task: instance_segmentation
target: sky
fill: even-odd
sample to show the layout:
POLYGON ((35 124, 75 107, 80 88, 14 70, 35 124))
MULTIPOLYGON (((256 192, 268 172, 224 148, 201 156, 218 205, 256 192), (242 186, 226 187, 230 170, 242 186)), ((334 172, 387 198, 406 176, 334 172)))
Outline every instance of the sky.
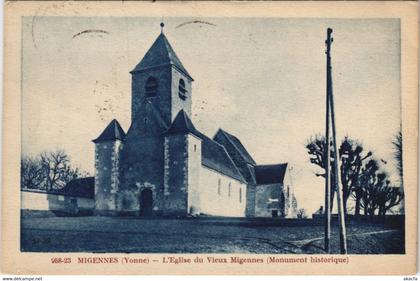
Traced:
MULTIPOLYGON (((164 32, 184 66, 194 79, 192 93, 192 121, 199 130, 212 137, 219 127, 238 137, 258 164, 288 163, 298 204, 310 214, 323 205, 324 181, 313 174, 320 170, 310 163, 305 146, 310 137, 325 132, 325 43, 327 26, 333 28, 332 61, 333 81, 338 141, 348 136, 361 142, 366 150, 371 150, 377 159, 383 159, 382 168, 389 173, 394 182, 398 181, 392 142, 399 129, 401 120, 400 83, 400 23, 398 19, 208 18, 177 18, 164 18, 164 32)), ((94 144, 90 141, 97 137, 112 119, 116 117, 126 132, 130 125, 131 77, 129 73, 142 58, 159 34, 161 18, 142 17, 23 17, 22 37, 22 154, 33 156, 45 150, 63 149, 70 155, 73 165, 94 174, 94 144), (86 30, 101 30, 106 32, 83 32, 86 30)))

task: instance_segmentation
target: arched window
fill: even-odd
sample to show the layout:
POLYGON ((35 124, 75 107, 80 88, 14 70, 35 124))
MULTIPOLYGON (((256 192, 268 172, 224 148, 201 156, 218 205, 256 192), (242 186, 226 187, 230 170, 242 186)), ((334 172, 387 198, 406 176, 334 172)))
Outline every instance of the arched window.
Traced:
POLYGON ((152 97, 156 96, 157 93, 158 83, 157 79, 153 77, 149 77, 146 82, 145 88, 146 96, 147 97, 152 97))
POLYGON ((239 191, 239 201, 241 204, 242 200, 242 188, 240 188, 239 191))
POLYGON ((228 188, 228 197, 231 197, 231 184, 229 181, 228 188))
POLYGON ((218 179, 218 187, 217 191, 218 195, 221 195, 221 179, 218 179))
POLYGON ((185 85, 185 83, 183 79, 180 79, 179 82, 179 97, 183 100, 185 100, 187 97, 187 91, 185 85))

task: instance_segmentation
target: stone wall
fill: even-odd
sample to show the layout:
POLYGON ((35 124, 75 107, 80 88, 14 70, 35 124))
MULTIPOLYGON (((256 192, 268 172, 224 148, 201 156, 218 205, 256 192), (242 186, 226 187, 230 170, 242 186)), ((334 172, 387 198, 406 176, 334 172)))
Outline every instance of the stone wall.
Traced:
POLYGON ((136 138, 134 137, 127 140, 121 155, 121 168, 120 172, 121 190, 118 197, 118 204, 120 212, 130 212, 135 215, 140 209, 140 195, 143 189, 147 188, 151 190, 153 195, 153 210, 157 213, 161 212, 163 208, 163 180, 164 176, 163 171, 164 164, 163 137, 151 136, 144 136, 136 138))
POLYGON ((182 108, 191 119, 192 90, 191 80, 183 74, 173 67, 172 70, 172 82, 171 89, 172 93, 171 106, 171 123, 182 108), (181 99, 179 95, 179 83, 180 79, 183 79, 185 83, 185 89, 187 90, 185 99, 181 99))
POLYGON ((161 113, 163 120, 168 124, 170 124, 178 113, 182 108, 190 117, 191 113, 191 100, 192 102, 191 93, 192 90, 191 85, 191 80, 184 75, 175 68, 171 66, 163 66, 157 67, 151 69, 133 73, 132 76, 132 122, 140 112, 140 107, 146 97, 145 92, 145 88, 146 82, 149 77, 153 77, 157 79, 158 83, 157 93, 156 97, 148 98, 161 113), (187 92, 187 98, 184 100, 179 97, 179 81, 181 78, 184 80, 187 92))
POLYGON ((246 216, 249 217, 255 217, 255 213, 256 197, 256 185, 248 183, 246 191, 246 199, 247 197, 246 204, 246 216))
POLYGON ((297 216, 297 202, 295 197, 294 192, 293 186, 291 182, 291 176, 288 170, 286 172, 283 183, 284 184, 285 204, 285 217, 290 218, 296 218, 297 216))
POLYGON ((164 190, 164 213, 167 215, 178 215, 185 216, 188 212, 188 136, 183 134, 176 134, 165 137, 165 167, 164 190))
POLYGON ((241 174, 245 179, 248 182, 246 199, 247 197, 246 212, 246 216, 251 217, 255 216, 255 187, 254 180, 249 169, 253 169, 253 166, 245 162, 242 156, 229 140, 228 140, 224 134, 219 131, 215 137, 215 141, 216 141, 224 146, 228 152, 231 158, 237 167, 241 174))
POLYGON ((50 194, 45 192, 39 191, 31 191, 21 190, 21 209, 24 210, 49 211, 59 211, 71 215, 78 215, 79 213, 83 213, 92 212, 94 208, 94 200, 90 198, 75 197, 71 196, 56 194, 50 194))
POLYGON ((277 215, 279 217, 285 217, 285 196, 283 192, 283 185, 279 183, 274 184, 258 185, 256 187, 256 193, 255 216, 258 217, 272 217, 277 215))
POLYGON ((158 83, 157 93, 156 97, 148 99, 152 100, 157 109, 162 113, 162 117, 167 124, 170 124, 171 118, 171 101, 172 73, 171 66, 162 66, 151 69, 138 72, 132 73, 132 104, 131 109, 132 123, 139 114, 140 112, 140 107, 146 98, 145 93, 145 88, 146 82, 149 77, 153 77, 157 79, 158 83))
POLYGON ((119 157, 122 146, 122 142, 118 140, 110 141, 98 143, 95 144, 95 214, 106 214, 109 212, 115 212, 117 209, 117 204, 116 200, 119 189, 119 157))
POLYGON ((49 206, 47 196, 49 194, 42 192, 22 191, 21 192, 21 209, 24 210, 49 210, 49 206))
POLYGON ((202 143, 200 139, 192 135, 187 135, 188 147, 188 207, 188 213, 192 215, 199 215, 201 207, 200 206, 201 202, 200 197, 200 176, 202 156, 201 151, 201 145, 202 143))
POLYGON ((135 214, 141 210, 140 199, 141 192, 145 189, 151 189, 153 197, 153 212, 157 215, 163 212, 164 164, 164 140, 163 133, 166 129, 157 116, 156 109, 149 103, 144 103, 140 109, 140 113, 133 122, 127 133, 123 149, 121 153, 120 178, 121 191, 118 198, 118 203, 122 212, 135 214))
POLYGON ((246 184, 219 173, 205 166, 201 166, 200 175, 200 199, 201 213, 205 215, 223 216, 230 217, 245 217, 246 197, 246 184))

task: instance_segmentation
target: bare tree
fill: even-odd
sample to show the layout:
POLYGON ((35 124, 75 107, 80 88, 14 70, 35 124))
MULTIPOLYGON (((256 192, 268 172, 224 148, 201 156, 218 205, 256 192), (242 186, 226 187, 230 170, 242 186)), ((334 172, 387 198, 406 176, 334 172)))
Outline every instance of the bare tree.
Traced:
MULTIPOLYGON (((403 143, 401 127, 400 129, 396 136, 395 137, 394 141, 392 142, 394 146, 394 155, 396 162, 400 178, 400 188, 399 192, 403 192, 404 190, 403 175, 403 143)), ((404 202, 402 199, 400 202, 400 208, 399 213, 405 213, 404 202)))
POLYGON ((387 174, 379 171, 379 166, 376 160, 371 159, 363 169, 363 173, 359 179, 358 186, 362 193, 362 199, 360 205, 363 209, 365 215, 375 215, 376 211, 378 211, 377 215, 384 215, 393 207, 398 205, 404 199, 404 194, 401 188, 399 187, 392 186, 387 174))
POLYGON ((62 150, 55 150, 57 151, 43 152, 40 157, 42 168, 46 176, 46 190, 60 189, 73 179, 79 177, 79 171, 70 167, 70 159, 68 155, 62 150))
POLYGON ((297 210, 297 218, 300 219, 307 218, 306 210, 303 208, 301 208, 297 210))
POLYGON ((387 175, 383 173, 382 177, 377 188, 375 199, 376 203, 378 207, 378 215, 385 215, 391 208, 400 204, 404 197, 404 193, 403 193, 401 188, 396 186, 391 185, 387 175))
MULTIPOLYGON (((345 212, 348 213, 347 204, 348 200, 351 196, 355 201, 354 214, 359 217, 362 208, 365 215, 385 215, 391 208, 400 204, 404 197, 403 188, 392 186, 387 173, 381 172, 377 160, 373 159, 371 151, 365 152, 362 145, 359 142, 346 137, 342 142, 339 149, 341 181, 343 188, 343 203, 345 212)), ((315 136, 310 139, 306 145, 307 151, 310 157, 310 162, 322 168, 325 171, 314 175, 325 177, 326 143, 324 136, 315 136)), ((393 143, 396 151, 395 155, 399 166, 400 176, 402 176, 402 138, 400 132, 393 143)), ((335 170, 331 170, 331 180, 332 186, 335 186, 334 181, 335 170)), ((333 196, 331 196, 331 209, 333 202, 333 196)), ((335 161, 332 157, 331 162, 335 161)))
POLYGON ((357 189, 360 193, 361 200, 359 201, 359 205, 364 211, 364 215, 369 215, 367 214, 373 215, 376 208, 374 199, 377 182, 377 176, 379 168, 377 161, 372 158, 362 169, 362 173, 358 181, 357 185, 357 189))
MULTIPOLYGON (((326 144, 325 137, 320 135, 315 136, 310 138, 307 142, 306 146, 309 157, 311 163, 320 167, 324 170, 322 173, 315 172, 315 174, 318 178, 320 176, 325 178, 325 174, 326 152, 326 144)), ((330 178, 331 186, 331 194, 330 207, 332 211, 334 201, 334 194, 335 178, 333 169, 332 169, 330 178)), ((332 156, 332 152, 330 161, 333 163, 334 159, 332 156)), ((332 147, 332 143, 331 145, 330 147, 332 147)))
POLYGON ((401 182, 401 186, 403 182, 403 144, 401 128, 400 130, 395 137, 394 141, 393 142, 395 154, 394 155, 397 162, 397 168, 399 172, 401 182))
MULTIPOLYGON (((347 202, 351 195, 355 192, 356 204, 356 212, 358 215, 360 208, 361 192, 356 190, 356 183, 362 170, 362 167, 365 161, 373 155, 370 151, 366 153, 360 143, 347 137, 342 142, 339 149, 339 156, 341 160, 340 170, 341 176, 341 183, 343 187, 343 204, 345 213, 347 213, 347 202)), ((319 166, 325 171, 326 155, 325 149, 326 145, 325 137, 317 136, 310 139, 306 147, 310 156, 311 163, 319 166)), ((335 186, 335 170, 331 169, 331 180, 332 186, 335 186)), ((325 172, 324 173, 316 173, 317 176, 325 177, 325 172)), ((332 207, 334 198, 331 196, 331 209, 332 207)), ((334 158, 331 158, 331 162, 333 162, 334 158)), ((331 192, 333 196, 334 192, 331 192)))
POLYGON ((373 155, 370 151, 364 154, 364 150, 362 146, 359 142, 352 140, 347 137, 343 140, 339 150, 339 154, 341 158, 341 164, 340 168, 341 176, 341 180, 343 187, 343 198, 344 210, 347 214, 347 202, 349 197, 353 194, 356 202, 355 211, 355 215, 358 216, 360 212, 360 207, 361 193, 358 189, 357 182, 361 174, 363 165, 367 159, 368 159, 373 155))
POLYGON ((45 173, 43 171, 40 159, 39 157, 32 158, 27 156, 23 156, 21 160, 21 188, 34 189, 41 189, 43 188, 46 177, 45 173))

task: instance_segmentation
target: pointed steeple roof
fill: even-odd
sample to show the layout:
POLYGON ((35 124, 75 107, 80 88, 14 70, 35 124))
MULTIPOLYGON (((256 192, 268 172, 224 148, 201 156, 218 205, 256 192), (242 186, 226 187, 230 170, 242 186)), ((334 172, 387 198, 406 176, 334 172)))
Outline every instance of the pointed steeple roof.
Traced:
POLYGON ((189 73, 187 71, 182 64, 163 32, 157 37, 157 38, 153 44, 140 62, 131 72, 131 73, 147 69, 158 66, 167 65, 172 65, 176 67, 180 71, 193 80, 189 73))
POLYGON ((125 136, 125 132, 124 131, 117 120, 113 119, 105 129, 99 136, 99 137, 93 140, 94 143, 98 143, 106 141, 123 140, 124 140, 125 136))
POLYGON ((197 131, 192 122, 184 110, 180 110, 169 128, 166 132, 166 134, 185 133, 191 133, 196 134, 197 131))

